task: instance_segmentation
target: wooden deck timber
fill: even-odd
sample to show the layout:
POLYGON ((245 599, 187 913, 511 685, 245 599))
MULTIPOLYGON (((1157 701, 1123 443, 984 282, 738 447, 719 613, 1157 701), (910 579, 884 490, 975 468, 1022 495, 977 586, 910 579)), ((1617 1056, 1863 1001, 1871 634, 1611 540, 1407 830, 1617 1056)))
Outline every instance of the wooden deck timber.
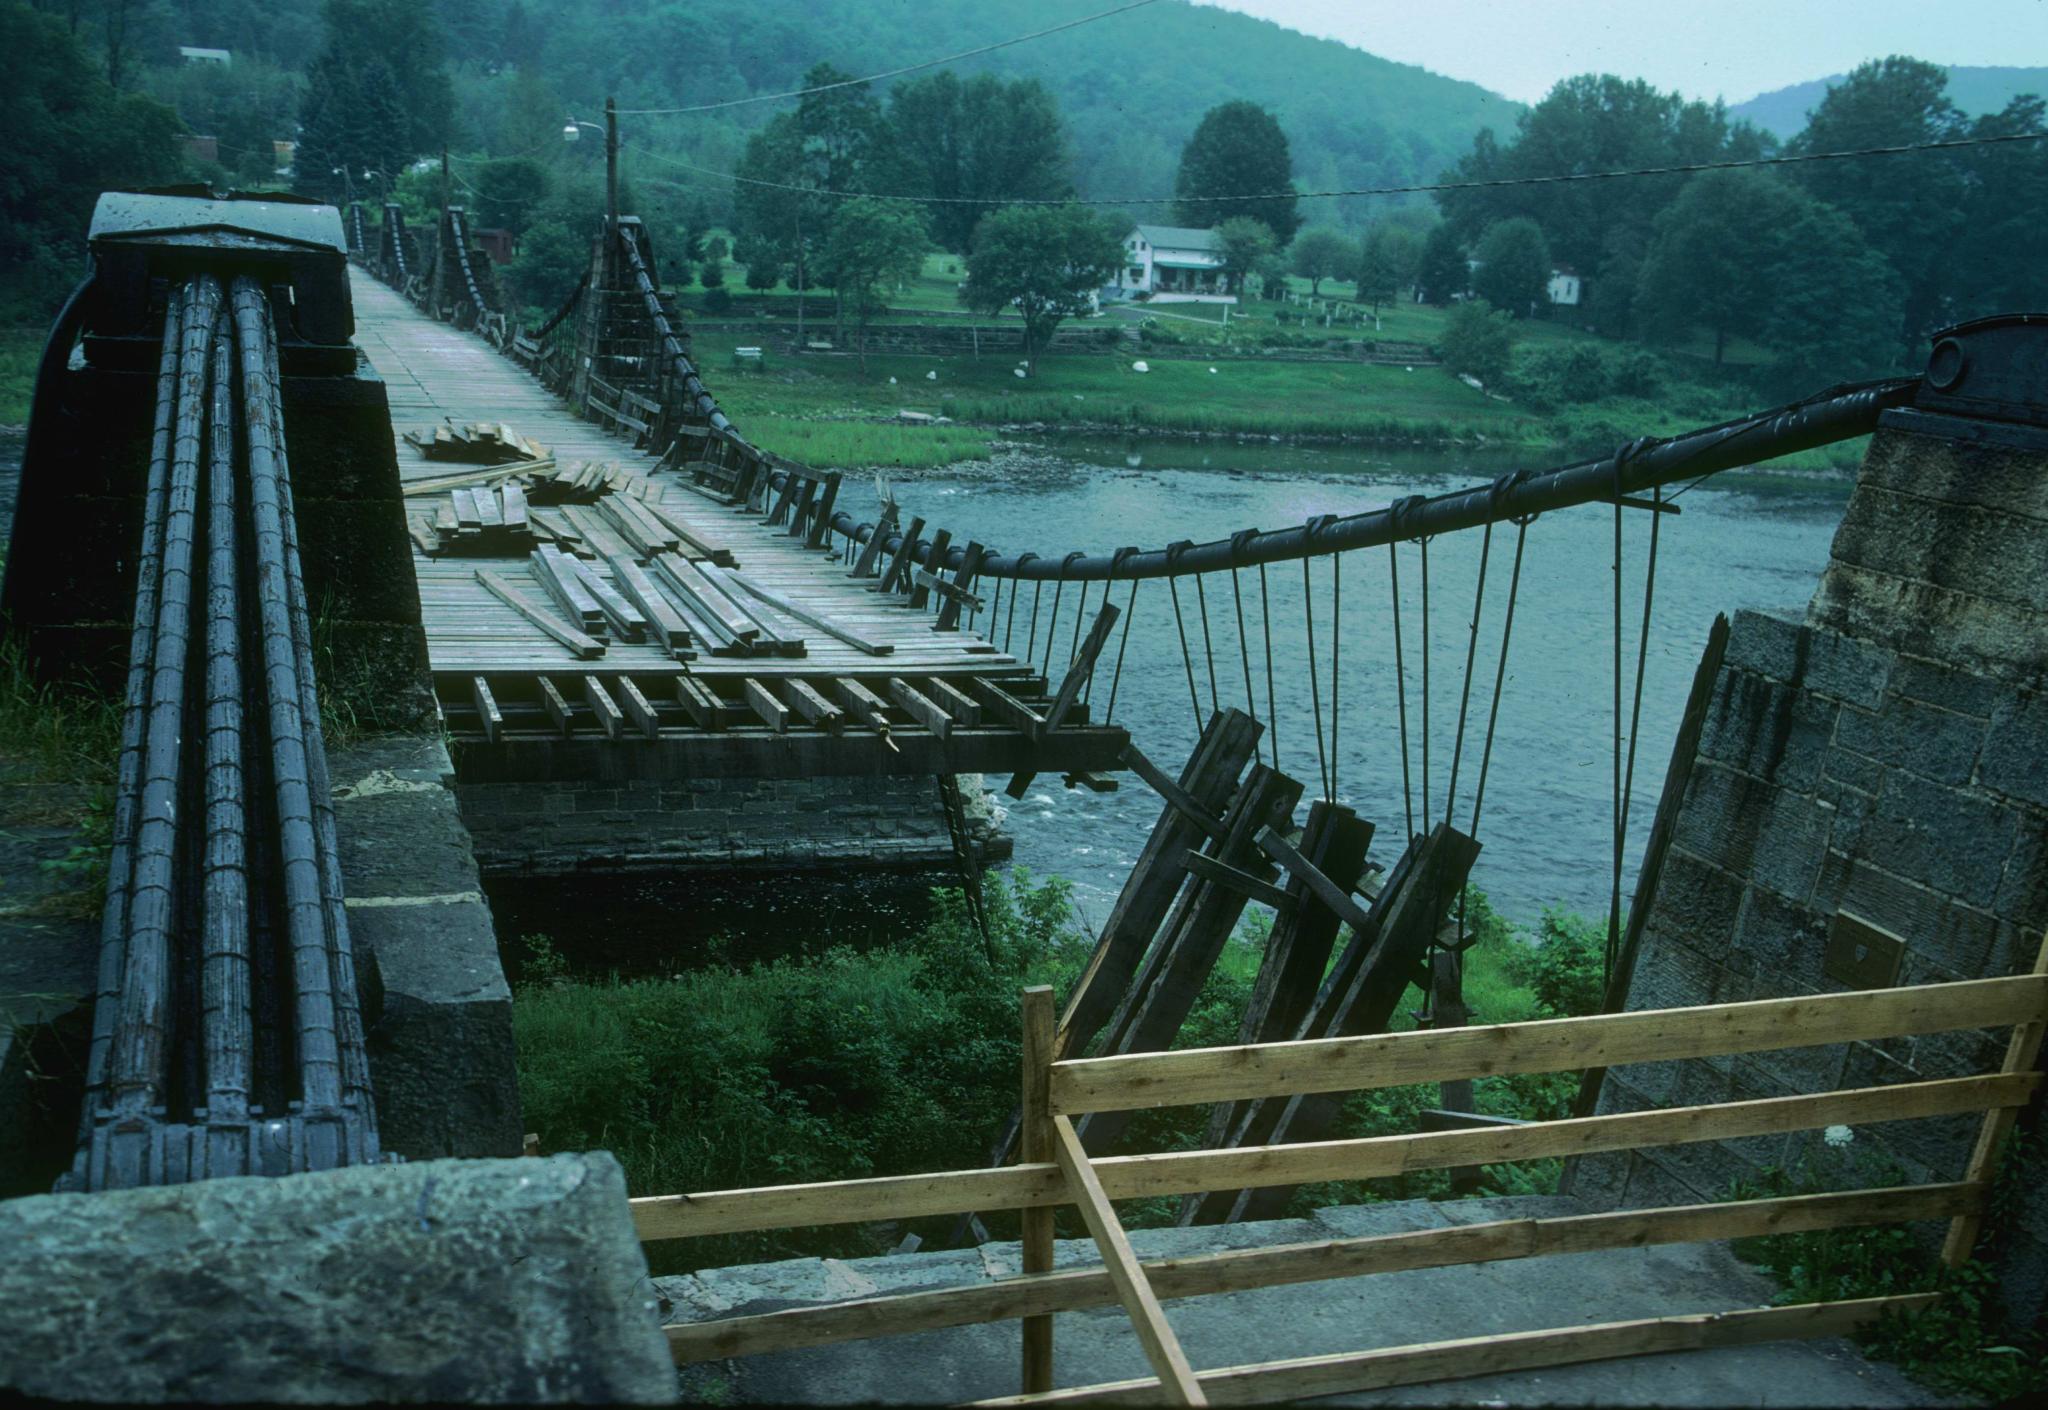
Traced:
MULTIPOLYGON (((976 678, 994 683, 1041 718, 1051 707, 1052 683, 970 630, 936 630, 933 617, 852 576, 834 553, 811 549, 749 510, 718 504, 657 465, 658 458, 591 423, 482 338, 430 318, 385 284, 352 267, 357 343, 386 385, 401 476, 408 484, 478 467, 425 458, 403 434, 446 424, 504 423, 548 450, 557 465, 605 461, 646 480, 644 496, 710 548, 728 551, 745 576, 889 651, 873 655, 755 602, 749 609, 802 646, 802 654, 678 659, 656 641, 607 640, 600 657, 586 660, 480 582, 479 568, 552 613, 556 606, 520 555, 430 555, 415 541, 413 559, 436 690, 461 776, 479 781, 617 777, 766 777, 1031 771, 1098 772, 1118 769, 1126 731, 1090 723, 1083 705, 1052 729, 981 707, 976 678)), ((408 499, 411 521, 423 529, 447 495, 408 499)), ((584 557, 607 584, 617 581, 603 557, 584 557)))

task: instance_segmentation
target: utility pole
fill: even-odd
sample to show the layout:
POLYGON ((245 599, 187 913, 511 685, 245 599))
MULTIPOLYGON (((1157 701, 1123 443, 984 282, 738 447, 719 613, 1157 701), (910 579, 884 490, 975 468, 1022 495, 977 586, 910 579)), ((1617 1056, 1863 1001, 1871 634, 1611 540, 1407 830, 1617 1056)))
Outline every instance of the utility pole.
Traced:
POLYGON ((606 190, 608 219, 615 228, 619 219, 618 188, 617 182, 619 143, 615 99, 607 97, 606 106, 606 190))
POLYGON ((603 263, 608 287, 616 286, 617 242, 619 235, 619 211, 617 177, 619 143, 615 99, 608 96, 605 109, 606 129, 606 210, 605 255, 603 263))

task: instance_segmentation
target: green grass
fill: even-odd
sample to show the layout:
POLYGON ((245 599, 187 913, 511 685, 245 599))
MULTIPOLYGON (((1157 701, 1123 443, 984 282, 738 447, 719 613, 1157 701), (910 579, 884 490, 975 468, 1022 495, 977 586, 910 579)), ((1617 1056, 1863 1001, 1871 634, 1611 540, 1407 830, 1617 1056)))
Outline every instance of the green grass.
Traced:
POLYGON ((27 422, 37 369, 48 330, 40 325, 0 326, 0 425, 19 425, 27 422))
MULTIPOLYGON (((1063 882, 1036 885, 1020 874, 1013 883, 991 874, 986 884, 994 941, 986 951, 968 924, 957 892, 937 892, 934 922, 899 946, 859 953, 847 948, 746 966, 720 961, 663 979, 631 982, 572 980, 547 942, 532 938, 514 1009, 523 1112, 546 1150, 609 1148, 620 1157, 635 1195, 978 1167, 1016 1099, 1018 989, 1048 982, 1062 997, 1079 976, 1092 944, 1076 927, 1063 882)), ((1587 962, 1580 928, 1546 929, 1536 947, 1511 933, 1474 892, 1468 919, 1478 939, 1467 959, 1465 992, 1476 1023, 1551 1014, 1543 957, 1578 946, 1552 969, 1570 972, 1587 962)), ((1174 1045, 1183 1048, 1234 1042, 1267 937, 1263 914, 1250 918, 1216 963, 1174 1045)), ((653 1248, 656 1271, 804 1254, 851 1256, 880 1251, 884 1239, 860 1227, 704 1239, 653 1248)), ((1331 1135, 1349 1137, 1415 1130, 1416 1113, 1439 1100, 1433 1085, 1360 1093, 1351 1099, 1331 1135)), ((1481 1080, 1475 1102, 1482 1112, 1529 1117, 1561 1114, 1570 1097, 1574 1074, 1481 1080)), ((1189 1150, 1200 1143, 1209 1108, 1183 1107, 1140 1113, 1123 1145, 1132 1150, 1189 1150)), ((1308 1187, 1297 1198, 1298 1210, 1338 1201, 1445 1195, 1450 1178, 1439 1171, 1389 1181, 1308 1187)), ((1497 1193, 1554 1188, 1555 1162, 1489 1170, 1485 1188, 1497 1193)), ((1126 1215, 1139 1228, 1172 1222, 1178 1201, 1132 1201, 1126 1215)), ((1412 989, 1397 1008, 1396 1027, 1409 1027, 1423 997, 1412 989)), ((1014 1236, 1014 1215, 986 1216, 998 1236, 1014 1236)), ((943 1236, 950 1220, 911 1225, 926 1237, 943 1236)))
MULTIPOLYGON (((1417 439, 1524 438, 1537 423, 1525 413, 1491 400, 1438 369, 1357 364, 1240 360, 1214 375, 1207 360, 1149 356, 1150 373, 1132 372, 1133 354, 1119 353, 1075 353, 1043 358, 1033 379, 1014 376, 1015 355, 953 356, 870 354, 865 373, 853 356, 785 357, 761 374, 724 373, 717 381, 717 393, 735 419, 774 450, 774 437, 791 433, 763 419, 836 420, 889 417, 906 408, 983 426, 1033 422, 1194 432, 1417 439)), ((722 368, 740 337, 700 332, 694 342, 705 367, 722 368)), ((888 442, 899 455, 915 455, 918 443, 903 436, 888 442)), ((934 428, 912 428, 907 436, 925 436, 934 428)))

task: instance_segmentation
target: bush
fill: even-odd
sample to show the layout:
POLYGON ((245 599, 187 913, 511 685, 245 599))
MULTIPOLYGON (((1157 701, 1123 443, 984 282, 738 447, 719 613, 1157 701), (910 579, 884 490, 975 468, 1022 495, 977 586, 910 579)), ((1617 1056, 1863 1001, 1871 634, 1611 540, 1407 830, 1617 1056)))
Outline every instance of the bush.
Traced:
POLYGON ((707 290, 722 288, 725 282, 722 260, 710 259, 702 264, 699 275, 699 283, 707 290))
POLYGON ((1591 343, 1575 342, 1527 350, 1516 359, 1512 372, 1511 387, 1520 399, 1541 412, 1562 406, 1589 403, 1608 395, 1611 383, 1608 361, 1601 349, 1591 343))
POLYGON ((708 287, 703 297, 702 306, 706 313, 721 314, 728 312, 732 308, 733 298, 729 291, 722 287, 708 287))
POLYGON ((1599 1011, 1604 998, 1605 927, 1598 922, 1560 907, 1545 907, 1534 944, 1516 953, 1515 976, 1532 989, 1540 1005, 1551 1017, 1583 1016, 1599 1011))
POLYGON ((1611 374, 1611 384, 1615 394, 1653 400, 1663 392, 1666 380, 1664 366, 1657 356, 1645 349, 1635 348, 1616 359, 1611 374))
POLYGON ((1507 314, 1495 310, 1482 299, 1460 301, 1453 311, 1442 335, 1442 354, 1446 368, 1453 373, 1469 374, 1487 385, 1501 380, 1509 369, 1516 335, 1512 322, 1507 314))

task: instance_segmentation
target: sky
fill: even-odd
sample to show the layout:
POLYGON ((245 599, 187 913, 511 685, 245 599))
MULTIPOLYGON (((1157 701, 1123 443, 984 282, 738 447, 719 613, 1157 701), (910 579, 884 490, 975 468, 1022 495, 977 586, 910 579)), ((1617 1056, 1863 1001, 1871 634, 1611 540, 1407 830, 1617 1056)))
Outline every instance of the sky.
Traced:
POLYGON ((1246 0, 1196 0, 1264 18, 1315 36, 1336 39, 1381 56, 1473 82, 1523 102, 1537 102, 1559 78, 1590 71, 1613 72, 1696 98, 1740 103, 1761 93, 1847 71, 1864 60, 1899 52, 1949 65, 2048 65, 2048 0, 1654 0, 1246 0))

